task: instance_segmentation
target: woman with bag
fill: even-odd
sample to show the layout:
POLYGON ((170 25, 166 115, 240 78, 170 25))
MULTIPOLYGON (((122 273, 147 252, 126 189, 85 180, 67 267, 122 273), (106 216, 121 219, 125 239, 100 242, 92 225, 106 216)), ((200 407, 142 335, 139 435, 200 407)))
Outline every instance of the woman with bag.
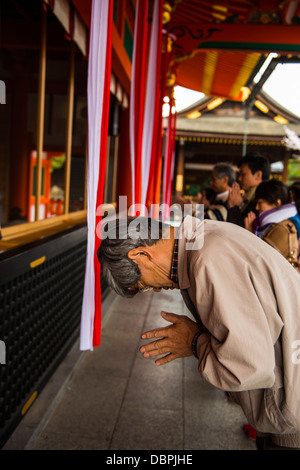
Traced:
POLYGON ((245 228, 253 232, 263 240, 280 252, 295 268, 300 274, 300 264, 297 258, 298 254, 298 241, 300 237, 300 219, 295 202, 290 202, 290 194, 287 186, 280 181, 272 178, 271 180, 263 182, 257 187, 255 195, 257 202, 256 208, 260 214, 257 216, 252 212, 245 218, 245 228))

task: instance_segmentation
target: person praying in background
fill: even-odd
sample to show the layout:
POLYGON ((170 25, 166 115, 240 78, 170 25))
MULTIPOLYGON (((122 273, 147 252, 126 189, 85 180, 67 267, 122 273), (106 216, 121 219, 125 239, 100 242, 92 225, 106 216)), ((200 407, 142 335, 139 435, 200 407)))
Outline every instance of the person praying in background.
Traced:
POLYGON ((242 158, 239 162, 238 165, 240 171, 237 182, 233 184, 228 199, 228 212, 227 221, 243 227, 245 218, 249 212, 253 212, 257 214, 256 209, 255 191, 258 185, 263 181, 267 181, 270 176, 270 165, 267 158, 259 154, 251 153, 242 158), (245 192, 242 196, 241 189, 245 192))

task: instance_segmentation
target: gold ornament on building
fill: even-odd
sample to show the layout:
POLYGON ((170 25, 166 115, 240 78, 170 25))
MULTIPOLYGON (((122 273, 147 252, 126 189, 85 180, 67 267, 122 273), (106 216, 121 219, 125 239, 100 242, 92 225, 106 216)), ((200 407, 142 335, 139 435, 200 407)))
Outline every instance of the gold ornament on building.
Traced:
POLYGON ((171 18, 172 7, 166 2, 163 6, 163 13, 162 18, 163 24, 165 24, 169 22, 171 18))
POLYGON ((171 87, 174 86, 176 80, 176 76, 174 72, 170 71, 169 71, 167 75, 166 84, 167 87, 171 87))
POLYGON ((170 53, 172 51, 172 47, 173 43, 172 38, 169 36, 164 35, 163 37, 162 48, 162 53, 166 53, 164 52, 170 53))

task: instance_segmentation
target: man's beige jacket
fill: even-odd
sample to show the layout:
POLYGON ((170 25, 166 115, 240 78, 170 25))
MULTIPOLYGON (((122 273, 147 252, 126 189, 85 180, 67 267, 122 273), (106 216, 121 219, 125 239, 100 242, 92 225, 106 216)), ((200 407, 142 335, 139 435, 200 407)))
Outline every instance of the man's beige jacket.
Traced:
POLYGON ((233 224, 208 220, 203 221, 187 216, 178 231, 179 245, 179 286, 186 304, 197 320, 203 332, 199 338, 197 346, 199 358, 198 368, 202 377, 212 385, 229 393, 240 404, 249 422, 258 432, 278 434, 299 434, 300 430, 300 279, 299 275, 283 256, 258 237, 248 231, 233 224))

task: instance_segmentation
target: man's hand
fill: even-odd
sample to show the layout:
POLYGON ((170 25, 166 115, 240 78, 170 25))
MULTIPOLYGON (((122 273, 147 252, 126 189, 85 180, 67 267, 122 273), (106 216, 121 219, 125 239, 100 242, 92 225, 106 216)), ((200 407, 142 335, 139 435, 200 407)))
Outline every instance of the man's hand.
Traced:
POLYGON ((147 339, 156 338, 156 340, 140 348, 140 352, 147 358, 166 354, 165 356, 155 361, 155 365, 163 365, 175 359, 192 355, 192 343, 194 336, 199 330, 197 323, 191 320, 186 316, 178 315, 171 313, 161 312, 162 317, 167 321, 173 324, 172 325, 152 330, 142 334, 142 339, 147 339))
POLYGON ((240 192, 240 188, 239 184, 235 182, 232 186, 227 203, 230 208, 236 206, 240 207, 241 206, 243 202, 243 198, 240 192))
POLYGON ((253 227, 253 223, 257 216, 256 215, 254 212, 249 212, 246 218, 244 218, 245 228, 246 229, 253 233, 254 231, 253 227))

